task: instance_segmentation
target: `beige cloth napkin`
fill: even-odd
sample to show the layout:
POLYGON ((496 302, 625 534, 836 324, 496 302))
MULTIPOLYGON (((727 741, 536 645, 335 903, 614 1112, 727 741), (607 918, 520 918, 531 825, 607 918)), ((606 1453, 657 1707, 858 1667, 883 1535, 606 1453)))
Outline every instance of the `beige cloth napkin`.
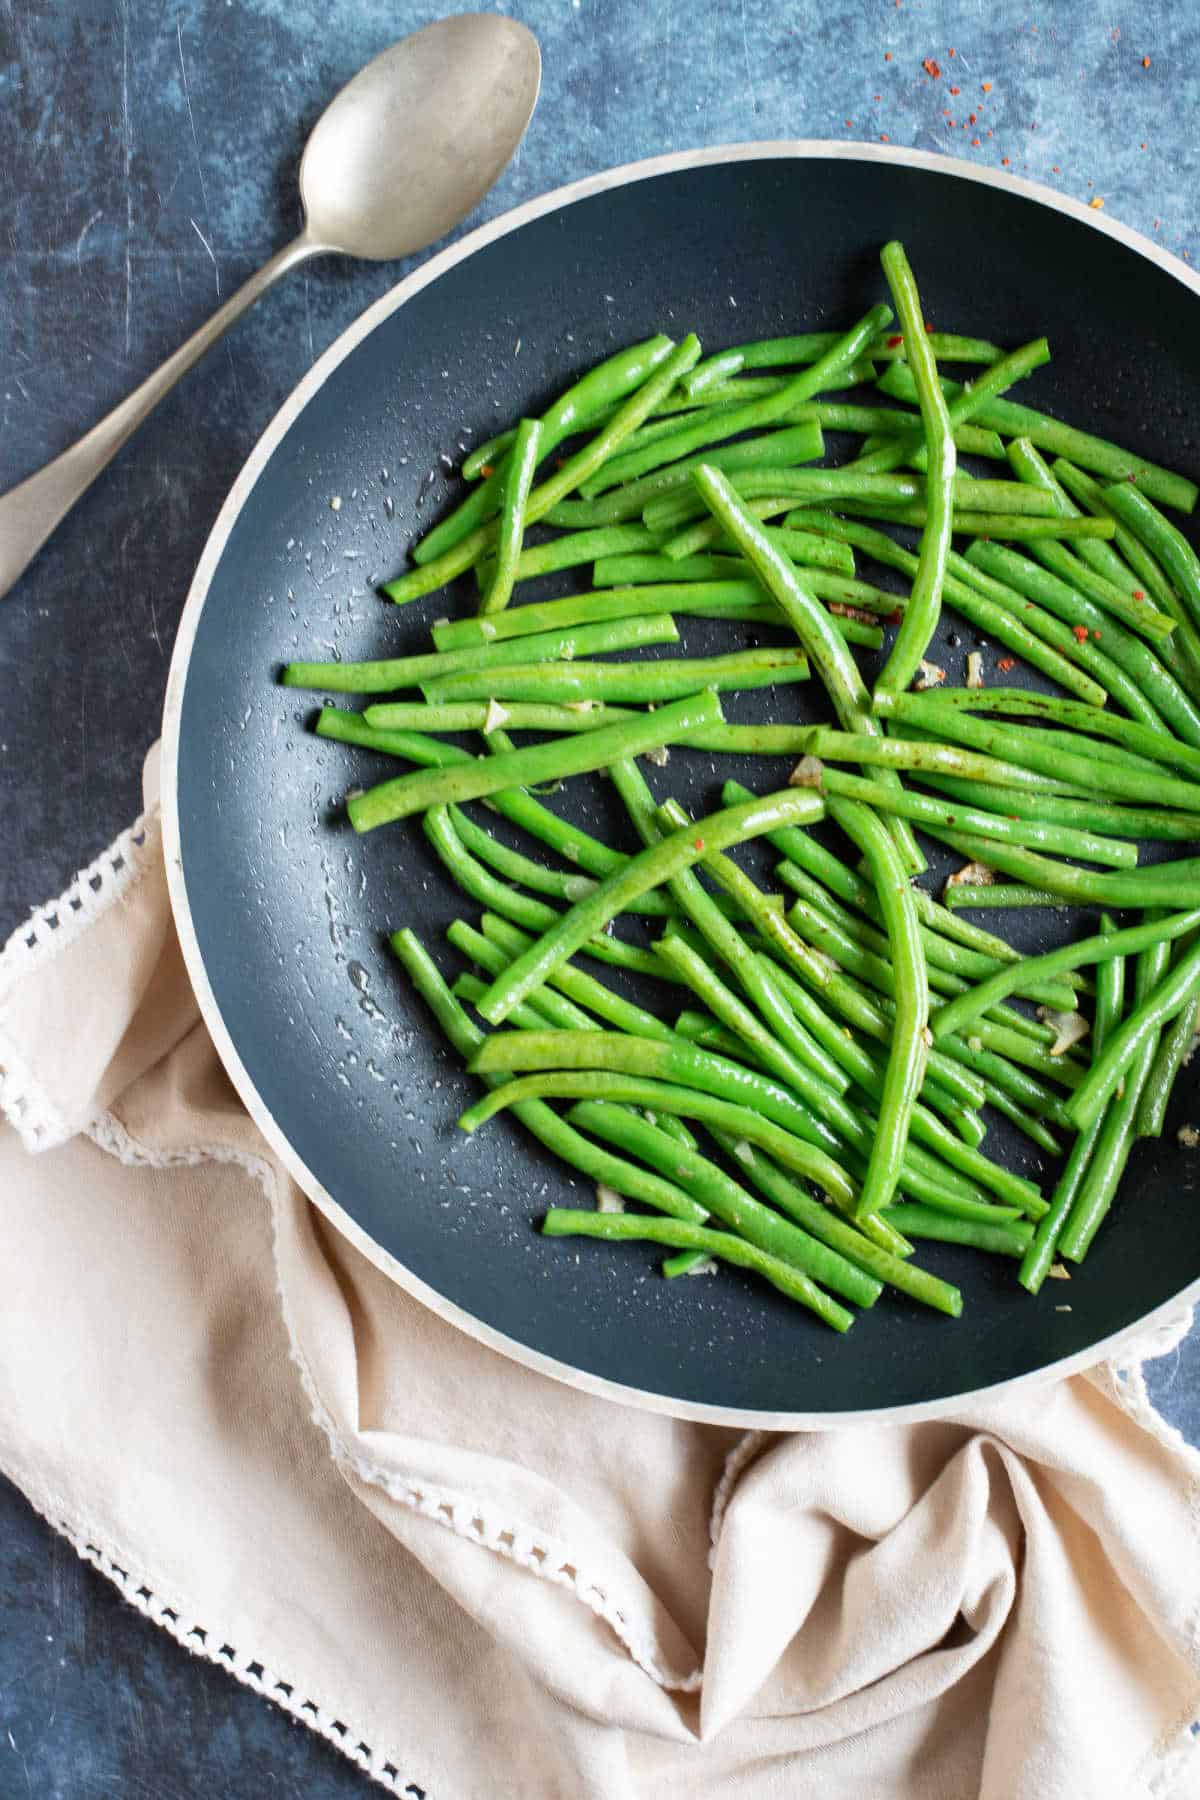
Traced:
POLYGON ((174 935, 165 888, 151 757, 145 817, 62 898, 14 936, 0 962, 0 1174, 0 1464, 42 1513, 154 1620, 327 1736, 391 1790, 435 1800, 704 1800, 1057 1800, 1200 1794, 1187 1726, 1200 1710, 1200 1458, 1150 1409, 1136 1362, 967 1409, 955 1422, 749 1437, 617 1407, 514 1365, 436 1319, 341 1238, 275 1163, 236 1099, 200 1022, 174 935))

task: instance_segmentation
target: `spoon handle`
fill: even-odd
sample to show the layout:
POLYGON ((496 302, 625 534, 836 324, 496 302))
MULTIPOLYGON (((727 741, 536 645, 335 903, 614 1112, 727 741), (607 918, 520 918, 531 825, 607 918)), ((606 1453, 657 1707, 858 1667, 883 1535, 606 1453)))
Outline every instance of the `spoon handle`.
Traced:
POLYGON ((179 379, 280 275, 325 248, 303 232, 238 288, 213 316, 115 408, 70 447, 0 499, 0 599, 10 589, 61 520, 144 419, 179 379))

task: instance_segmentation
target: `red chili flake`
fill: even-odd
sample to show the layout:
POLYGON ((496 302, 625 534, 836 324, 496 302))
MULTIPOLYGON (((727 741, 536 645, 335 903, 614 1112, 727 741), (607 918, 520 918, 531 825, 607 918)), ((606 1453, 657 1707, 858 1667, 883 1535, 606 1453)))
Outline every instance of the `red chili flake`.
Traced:
POLYGON ((1145 601, 1146 597, 1145 592, 1139 589, 1137 590, 1132 590, 1132 597, 1138 601, 1145 601))
POLYGON ((1091 634, 1094 640, 1100 640, 1101 636, 1101 631, 1098 629, 1094 629, 1091 634))
POLYGON ((847 118, 844 122, 846 128, 853 128, 854 122, 851 118, 847 118))
POLYGON ((986 81, 981 84, 981 90, 985 93, 992 91, 993 83, 990 81, 986 81))
POLYGON ((1080 644, 1087 642, 1088 632, 1087 628, 1081 625, 1072 626, 1072 633, 1080 644))
POLYGON ((962 92, 959 86, 951 86, 949 89, 949 93, 953 96, 957 96, 962 92))
POLYGON ((901 334, 890 336, 887 340, 887 348, 898 348, 904 340, 901 334))
POLYGON ((955 121, 947 112, 946 116, 949 128, 953 129, 955 126, 955 121))
POLYGON ((922 61, 922 66, 924 70, 931 79, 938 79, 941 75, 940 65, 932 58, 927 58, 922 61))
POLYGON ((1142 142, 1139 146, 1140 150, 1145 151, 1148 147, 1147 142, 1142 142))
POLYGON ((950 58, 954 58, 956 54, 955 48, 949 48, 948 54, 950 58))
POLYGON ((993 138, 993 132, 990 128, 986 133, 987 138, 993 138))
POLYGON ((1006 167, 1010 166, 1010 157, 1005 156, 1000 159, 1002 166, 1006 167))
POLYGON ((884 58, 885 62, 891 62, 893 59, 893 53, 889 51, 890 52, 886 52, 884 58))
POLYGON ((872 99, 877 103, 881 101, 882 96, 879 94, 875 94, 872 99))
POLYGON ((697 838, 694 842, 694 846, 697 852, 704 850, 704 840, 701 838, 697 838))
POLYGON ((1052 172, 1057 174, 1061 172, 1060 165, 1052 165, 1052 172))
POLYGON ((977 124, 977 113, 971 112, 968 116, 968 122, 972 125, 977 124))
POLYGON ((480 473, 485 477, 490 477, 494 472, 494 467, 489 464, 485 463, 480 465, 480 473))
POLYGON ((1151 58, 1148 56, 1144 56, 1142 60, 1142 67, 1147 70, 1151 65, 1151 58))
POLYGON ((997 664, 997 667, 1000 672, 1007 673, 1016 666, 1016 658, 1009 656, 1000 659, 997 664))
POLYGON ((981 147, 981 140, 976 137, 971 140, 972 147, 981 147))
POLYGON ((887 622, 898 626, 902 621, 903 615, 901 607, 896 607, 888 617, 887 622))
POLYGON ((924 329, 927 335, 932 333, 933 327, 931 323, 927 319, 924 323, 924 329))
POLYGON ((880 141, 887 144, 890 140, 889 135, 885 133, 880 133, 880 141))
POLYGON ((559 456, 554 459, 556 468, 561 469, 565 466, 568 459, 564 457, 559 456))
MULTIPOLYGON (((943 116, 948 119, 952 118, 949 109, 943 109, 943 116)), ((952 119, 950 123, 953 123, 952 119)))

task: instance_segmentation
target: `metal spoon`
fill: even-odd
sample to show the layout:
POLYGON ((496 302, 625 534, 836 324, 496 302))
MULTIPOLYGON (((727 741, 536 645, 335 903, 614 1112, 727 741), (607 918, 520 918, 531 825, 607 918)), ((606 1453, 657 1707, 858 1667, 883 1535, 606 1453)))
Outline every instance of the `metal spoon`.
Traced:
POLYGON ((233 294, 209 321, 103 420, 57 458, 0 499, 0 597, 7 593, 55 527, 146 416, 184 374, 280 275, 315 255, 332 252, 385 261, 413 253, 445 234, 476 206, 511 160, 535 107, 542 66, 536 38, 518 22, 490 14, 467 14, 441 20, 401 40, 369 63, 337 95, 319 119, 306 144, 298 178, 305 219, 301 233, 233 294))

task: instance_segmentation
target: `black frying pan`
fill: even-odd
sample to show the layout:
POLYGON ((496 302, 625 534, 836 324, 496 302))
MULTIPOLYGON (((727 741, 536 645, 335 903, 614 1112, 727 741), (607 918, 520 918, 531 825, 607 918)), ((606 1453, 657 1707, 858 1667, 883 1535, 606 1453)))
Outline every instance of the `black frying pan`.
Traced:
MULTIPOLYGON (((175 906, 189 963, 219 1047, 252 1112, 305 1187, 373 1257, 427 1302, 494 1345, 565 1378, 667 1410, 795 1424, 880 1408, 947 1406, 957 1396, 1084 1359, 1200 1277, 1196 1162, 1174 1135, 1196 1104, 1196 1078, 1185 1074, 1164 1139, 1137 1148, 1114 1214, 1076 1278, 1027 1297, 1009 1263, 930 1245, 921 1256, 965 1289, 966 1315, 956 1324, 888 1296, 841 1340, 748 1277, 662 1281, 649 1248, 542 1241, 532 1226, 547 1204, 592 1198, 505 1118, 468 1141, 453 1122, 473 1090, 387 952, 386 931, 410 923, 455 967, 439 936, 465 903, 442 875, 415 822, 356 839, 340 810, 345 787, 395 771, 306 732, 307 698, 274 685, 280 662, 294 655, 363 657, 423 646, 430 620, 471 602, 469 584, 396 614, 372 593, 459 489, 449 470, 467 444, 543 404, 573 376, 619 345, 660 330, 696 329, 709 349, 755 336, 847 324, 883 293, 877 251, 893 235, 907 244, 932 322, 1013 344, 1046 332, 1056 357, 1026 388, 1036 403, 1193 474, 1200 465, 1192 418, 1200 380, 1200 316, 1195 280, 1146 244, 1049 194, 928 157, 849 146, 796 145, 706 153, 620 171, 526 207, 458 244, 381 302, 327 354, 267 432, 225 507, 198 571, 175 655, 165 721, 168 849, 175 906)), ((654 784, 700 810, 718 803, 711 759, 677 752, 654 784)), ((827 717, 818 684, 733 703, 730 716, 827 717)), ((605 784, 593 779, 553 802, 604 832, 629 833, 605 784)), ((958 673, 973 636, 951 618, 939 658, 958 673)), ((759 787, 783 784, 787 764, 724 761, 759 787)), ((689 626, 686 648, 708 654, 741 628, 689 626)), ((1028 927, 1038 948, 1079 925, 1062 913, 1028 927)))

